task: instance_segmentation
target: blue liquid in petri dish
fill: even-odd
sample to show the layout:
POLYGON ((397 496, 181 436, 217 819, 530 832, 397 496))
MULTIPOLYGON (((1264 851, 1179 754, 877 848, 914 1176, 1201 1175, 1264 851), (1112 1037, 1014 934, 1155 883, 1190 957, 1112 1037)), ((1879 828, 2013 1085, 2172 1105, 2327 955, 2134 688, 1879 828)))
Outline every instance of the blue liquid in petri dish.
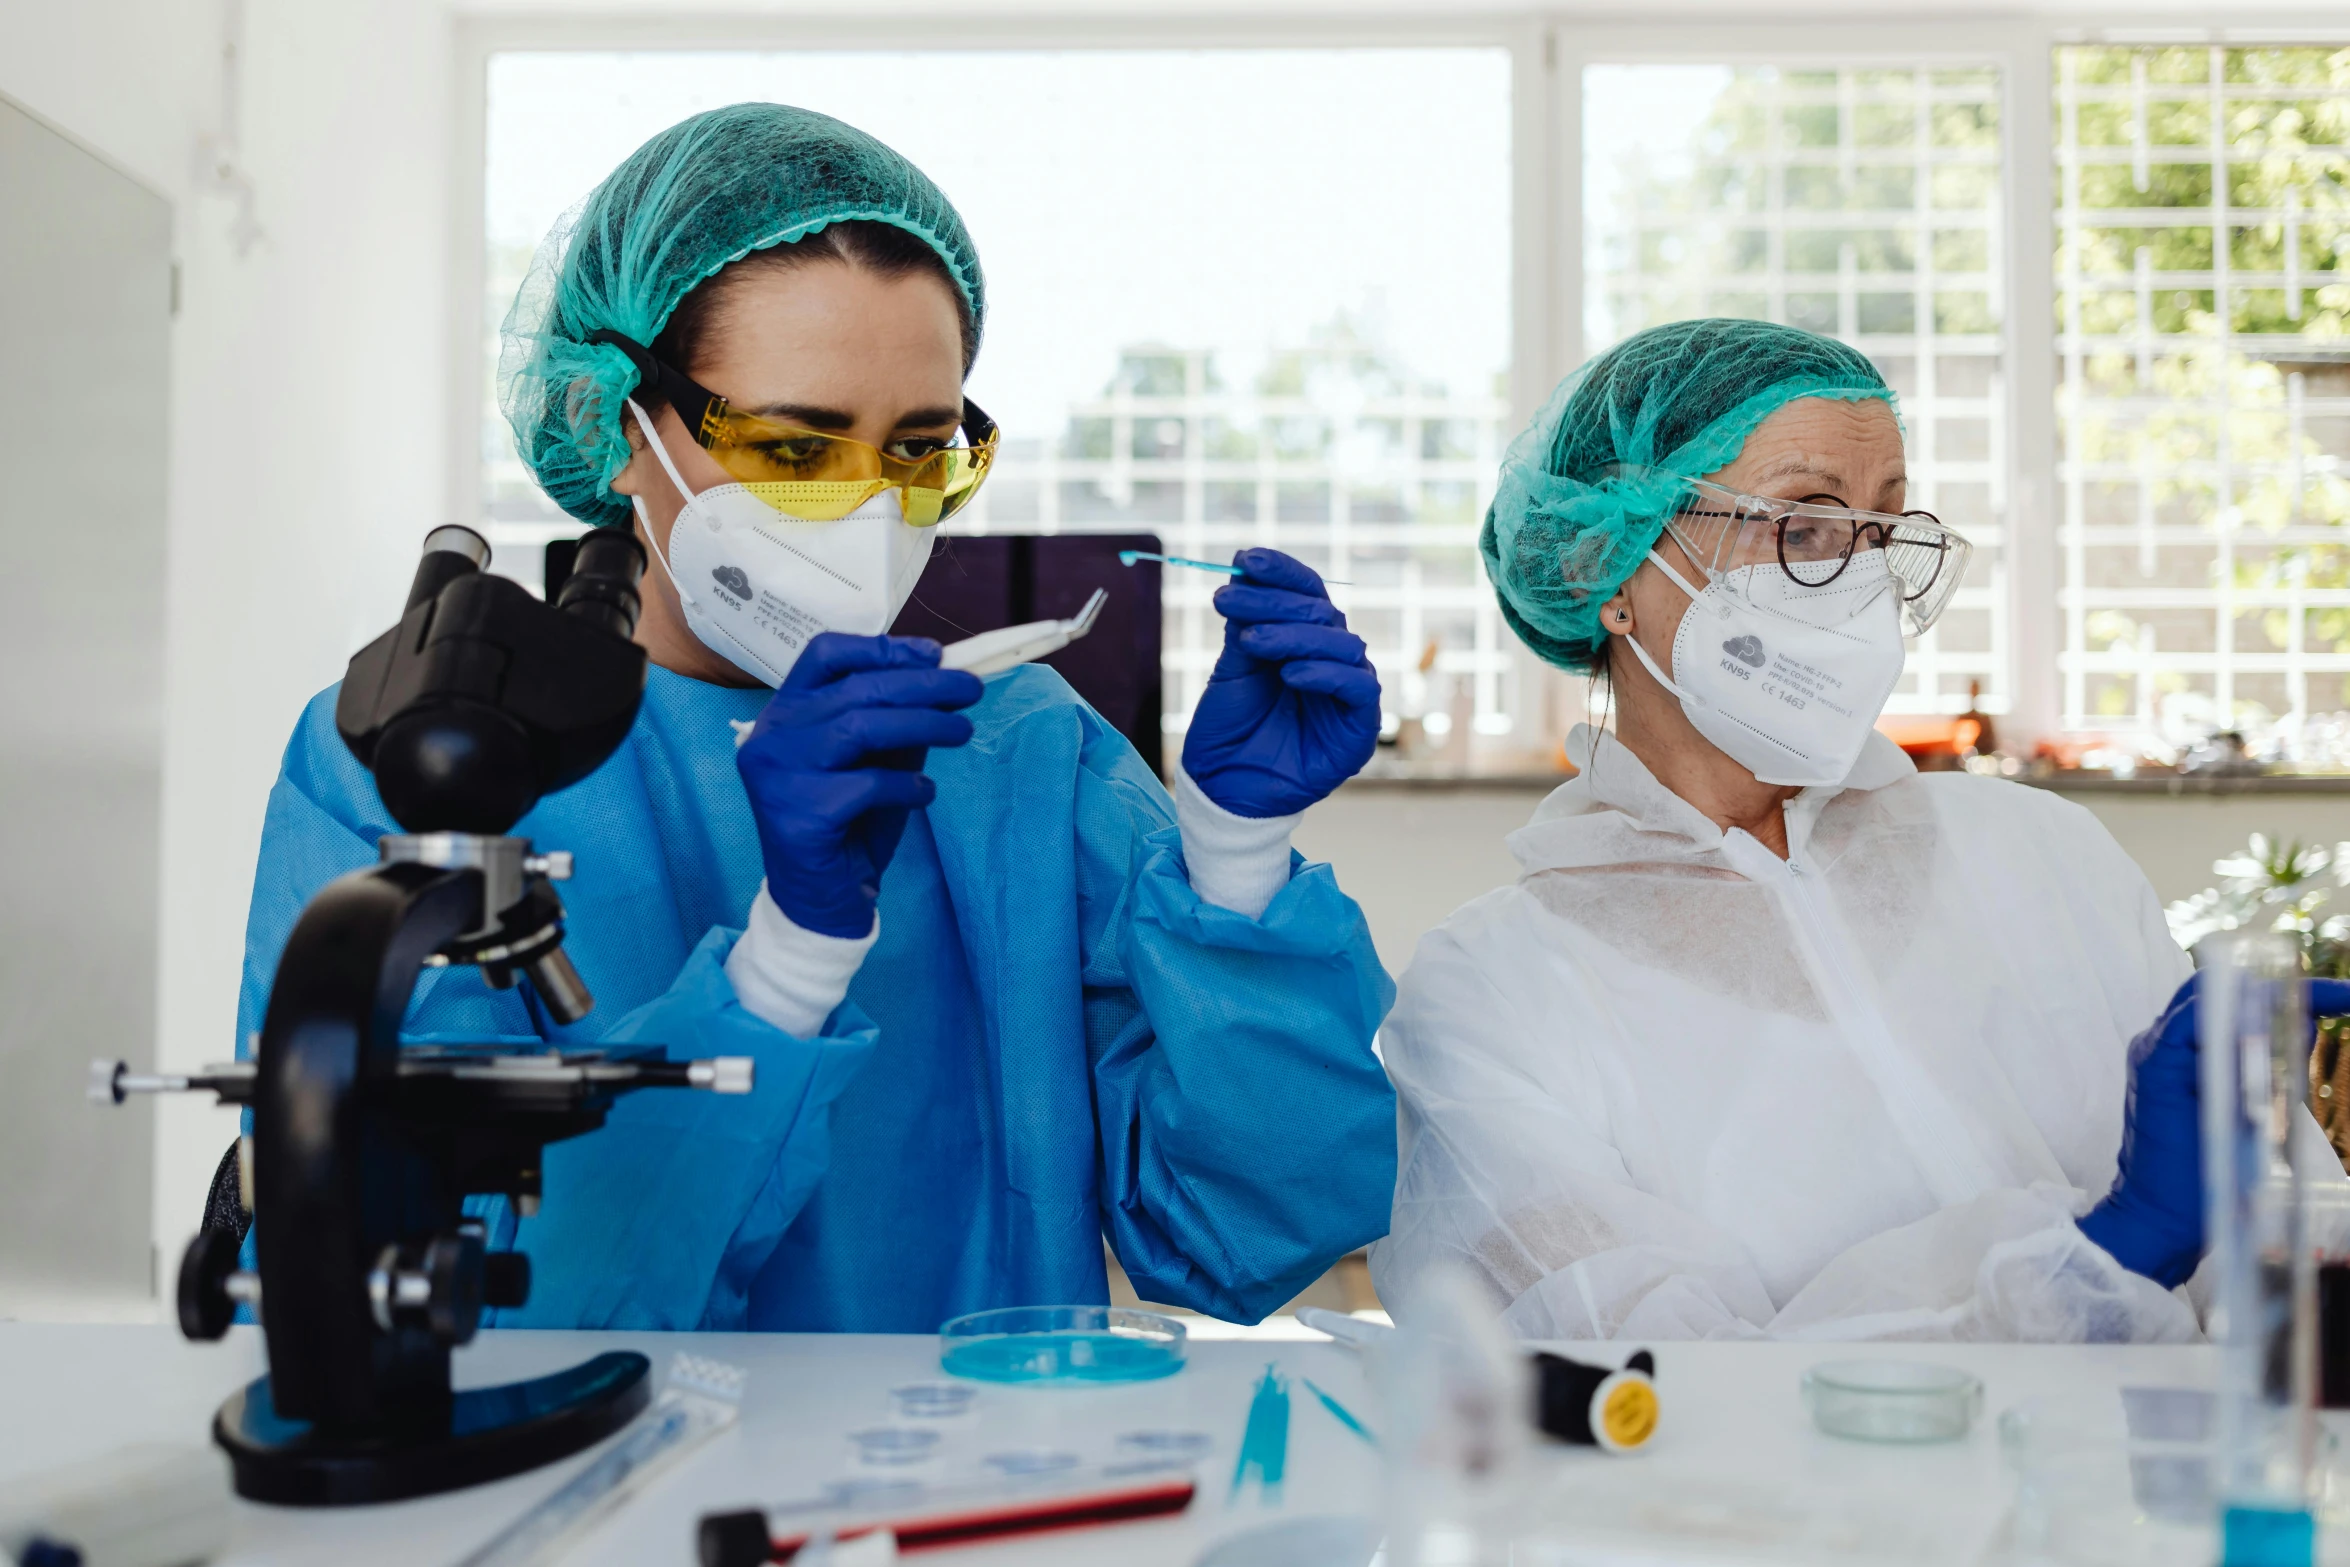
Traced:
POLYGON ((1142 1381, 1173 1375, 1183 1367, 1186 1333, 1180 1322, 1160 1314, 1110 1306, 1005 1308, 954 1319, 941 1329, 941 1364, 952 1375, 990 1382, 1103 1384, 1142 1381))

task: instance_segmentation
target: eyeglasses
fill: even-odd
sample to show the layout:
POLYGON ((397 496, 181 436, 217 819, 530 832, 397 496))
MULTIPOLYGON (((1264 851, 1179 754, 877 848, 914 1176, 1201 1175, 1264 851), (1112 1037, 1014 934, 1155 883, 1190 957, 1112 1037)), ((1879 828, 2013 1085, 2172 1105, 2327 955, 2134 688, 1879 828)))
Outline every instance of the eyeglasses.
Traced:
POLYGON ((1900 593, 1905 627, 1914 636, 1933 625, 1964 578, 1972 547, 1969 541, 1928 512, 1883 513, 1852 509, 1838 496, 1817 493, 1794 501, 1745 495, 1705 481, 1685 481, 1689 494, 1673 520, 1674 537, 1698 564, 1715 574, 1774 561, 1789 579, 1806 588, 1826 588, 1842 577, 1857 554, 1882 551, 1885 568, 1900 593))
POLYGON ((966 398, 961 423, 965 444, 950 444, 932 437, 907 437, 884 447, 740 411, 623 334, 602 329, 588 335, 588 342, 616 346, 637 366, 641 384, 667 402, 697 441, 737 483, 780 513, 809 521, 833 521, 845 516, 885 489, 897 488, 903 520, 915 526, 932 526, 967 506, 991 468, 1000 435, 996 423, 966 398))

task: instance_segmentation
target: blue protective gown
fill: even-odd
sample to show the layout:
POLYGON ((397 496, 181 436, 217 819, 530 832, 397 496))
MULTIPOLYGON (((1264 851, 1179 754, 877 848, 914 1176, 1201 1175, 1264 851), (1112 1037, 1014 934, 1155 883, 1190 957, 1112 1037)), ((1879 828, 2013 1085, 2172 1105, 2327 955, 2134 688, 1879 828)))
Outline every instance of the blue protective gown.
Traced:
MULTIPOLYGON (((505 1326, 933 1332, 950 1315, 998 1305, 1106 1301, 1105 1232, 1142 1297, 1254 1322, 1386 1227, 1396 1159, 1394 1095, 1371 1044, 1393 995, 1359 911, 1325 867, 1301 863, 1258 921, 1201 902, 1188 883, 1168 796, 1134 751, 1050 670, 1031 665, 989 682, 970 745, 928 754, 939 798, 913 817, 880 886, 880 937, 819 1038, 791 1037, 742 1009, 722 968, 763 874, 727 720, 753 718, 771 693, 711 686, 654 667, 633 734, 594 776, 541 802, 514 831, 575 855, 566 947, 598 1001, 581 1025, 557 1026, 525 987, 497 993, 472 969, 425 970, 405 1024, 411 1041, 661 1042, 674 1058, 755 1057, 756 1092, 741 1098, 659 1089, 622 1098, 602 1131, 548 1148, 541 1213, 516 1222, 504 1198, 473 1200, 496 1248, 514 1244, 533 1259, 529 1306, 492 1315, 505 1326)), ((247 936, 238 1039, 259 1028, 279 953, 304 903, 333 876, 376 862, 375 839, 398 828, 334 730, 331 687, 304 712, 271 795, 247 936)))

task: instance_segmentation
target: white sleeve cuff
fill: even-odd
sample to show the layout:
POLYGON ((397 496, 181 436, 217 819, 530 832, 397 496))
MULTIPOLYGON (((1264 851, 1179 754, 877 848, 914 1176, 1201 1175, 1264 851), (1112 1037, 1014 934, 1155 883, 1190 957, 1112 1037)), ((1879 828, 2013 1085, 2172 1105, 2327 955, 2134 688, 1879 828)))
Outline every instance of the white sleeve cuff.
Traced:
POLYGON ((1267 818, 1245 818, 1219 807, 1179 766, 1172 793, 1191 886, 1203 901, 1257 920, 1290 879, 1291 836, 1303 813, 1267 818))
POLYGON ((742 1006, 766 1023, 798 1038, 814 1038, 845 997, 851 981, 878 937, 878 921, 865 937, 853 939, 830 936, 799 927, 775 905, 763 881, 749 912, 744 933, 725 962, 725 972, 742 1006))

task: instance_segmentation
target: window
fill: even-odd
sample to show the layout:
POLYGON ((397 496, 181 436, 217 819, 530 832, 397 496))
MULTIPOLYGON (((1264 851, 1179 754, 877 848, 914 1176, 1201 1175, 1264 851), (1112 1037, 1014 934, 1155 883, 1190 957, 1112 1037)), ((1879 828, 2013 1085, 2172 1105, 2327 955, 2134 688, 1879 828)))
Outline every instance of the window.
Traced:
POLYGON ((1898 393, 1908 441, 1911 507, 1934 511, 1976 544, 1969 579, 1937 625, 1914 645, 1889 711, 1963 712, 1978 683, 1985 711, 2007 711, 2011 605, 2006 573, 2005 403, 2001 82, 1996 68, 1943 59, 1840 65, 1593 64, 1583 70, 1584 346, 1593 353, 1652 324, 1702 315, 1756 317, 1837 336, 1867 354, 1898 393))
POLYGON ((2219 726, 2294 733, 2308 715, 2350 708, 2350 564, 2341 529, 2350 519, 2350 283, 2342 272, 2350 235, 2350 51, 2315 48, 2067 46, 2057 51, 2056 93, 2063 720, 2068 729, 2149 731, 2181 744, 2219 726))
MULTIPOLYGON (((1444 765, 1543 766, 1588 694, 1521 651, 1499 621, 1474 545, 1505 440, 1579 360, 1650 324, 1699 313, 1749 315, 1834 333, 1872 357, 1902 399, 1915 504, 1945 517, 1978 545, 1962 594, 1911 656, 1893 711, 1956 713, 1977 687, 2011 745, 2074 731, 2162 749, 2233 723, 2281 754, 2327 759, 2350 710, 2350 47, 2194 33, 2228 17, 2170 18, 2159 43, 2010 19, 1713 27, 1664 39, 1644 26, 1447 21, 1430 13, 1361 48, 1361 24, 1296 22, 1283 47, 1256 47, 1241 24, 1165 22, 1160 48, 1105 24, 980 19, 950 48, 903 50, 881 29, 818 50, 785 25, 744 17, 738 48, 627 53, 621 23, 461 22, 484 77, 484 348, 480 507, 509 563, 534 576, 537 543, 572 530, 528 484, 489 396, 497 323, 547 226, 649 133, 705 106, 768 97, 835 112, 902 148, 954 194, 990 267, 991 323, 971 389, 1006 426, 1005 454, 966 530, 1158 530, 1173 553, 1206 557, 1266 541, 1322 567, 1381 668, 1392 719, 1420 717, 1444 765)), ((1180 729, 1221 642, 1208 576, 1167 572, 1166 714, 1180 729)))
MULTIPOLYGON (((989 273, 990 321, 970 390, 1006 430, 1001 465, 956 531, 1157 530, 1172 554, 1223 559, 1245 544, 1275 544, 1350 585, 1332 590, 1382 669, 1396 714, 1450 713, 1455 690, 1482 732, 1509 729, 1512 660, 1474 549, 1510 409, 1511 61, 1504 48, 1447 48, 991 51, 977 92, 969 53, 496 53, 489 58, 486 128, 487 382, 500 321, 537 243, 558 215, 649 134, 700 109, 743 99, 775 98, 840 115, 901 149, 941 184, 967 219, 989 273)), ((536 544, 577 531, 531 485, 492 402, 482 430, 483 484, 490 535, 535 573, 536 544)), ((1180 729, 1222 643, 1209 574, 1167 571, 1167 723, 1180 729)))

